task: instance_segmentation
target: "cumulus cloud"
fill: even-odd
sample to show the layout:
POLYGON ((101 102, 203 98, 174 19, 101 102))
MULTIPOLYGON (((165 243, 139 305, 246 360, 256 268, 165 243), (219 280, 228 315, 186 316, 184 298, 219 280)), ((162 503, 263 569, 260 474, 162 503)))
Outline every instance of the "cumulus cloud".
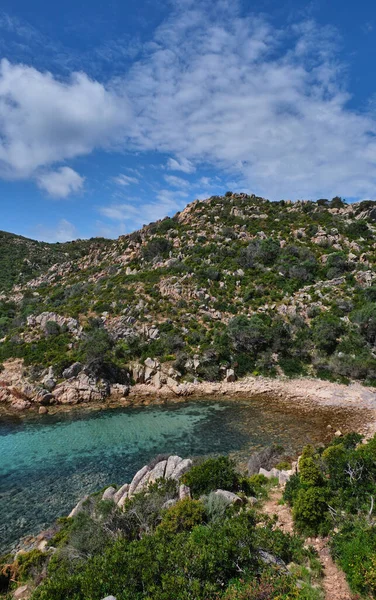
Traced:
POLYGON ((40 225, 35 228, 35 235, 39 240, 53 243, 54 242, 64 242, 73 240, 78 238, 78 234, 77 229, 72 223, 65 219, 61 219, 57 224, 56 227, 47 227, 43 225, 40 225))
MULTIPOLYGON (((67 80, 59 80, 51 74, 3 60, 0 66, 0 176, 12 178, 36 177, 41 168, 92 152, 95 148, 158 152, 169 157, 165 169, 190 174, 208 167, 221 171, 228 180, 241 181, 244 188, 274 199, 339 195, 360 198, 376 196, 376 121, 373 112, 356 112, 349 107, 350 96, 344 86, 344 69, 337 57, 338 34, 333 29, 320 27, 311 20, 289 24, 283 29, 277 29, 260 16, 242 16, 235 2, 224 0, 215 3, 191 0, 174 1, 171 15, 157 30, 129 71, 108 86, 93 80, 83 73, 75 73, 67 80)), ((123 186, 131 182, 129 176, 119 176, 123 186)), ((169 185, 180 188, 171 179, 169 185)), ((163 200, 155 198, 163 209, 163 200)), ((148 203, 150 214, 156 213, 148 203)))
POLYGON ((39 187, 47 192, 51 196, 55 198, 65 198, 72 193, 79 192, 83 187, 84 181, 84 177, 81 176, 75 171, 69 167, 62 167, 54 171, 49 171, 39 174, 36 179, 39 187))
POLYGON ((63 160, 90 153, 94 148, 109 148, 123 139, 125 125, 130 131, 130 109, 125 98, 99 82, 91 80, 83 73, 73 73, 67 81, 61 81, 48 72, 41 72, 29 66, 12 64, 4 59, 0 64, 0 176, 17 179, 30 177, 40 168, 63 160))

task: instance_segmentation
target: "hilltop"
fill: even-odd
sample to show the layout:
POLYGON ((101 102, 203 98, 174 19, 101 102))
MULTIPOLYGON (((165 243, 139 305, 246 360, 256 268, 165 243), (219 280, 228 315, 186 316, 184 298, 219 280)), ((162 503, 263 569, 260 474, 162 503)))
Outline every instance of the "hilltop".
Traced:
MULTIPOLYGON (((11 247, 17 246, 17 276, 11 274, 0 298, 0 360, 5 363, 2 399, 15 401, 8 389, 21 376, 15 365, 24 364, 20 400, 28 402, 49 392, 51 402, 72 402, 102 398, 113 392, 125 396, 133 383, 148 383, 156 390, 166 383, 172 387, 195 381, 232 381, 247 374, 275 376, 307 375, 344 382, 357 380, 372 384, 376 381, 376 303, 375 262, 376 202, 368 201, 348 205, 339 197, 332 200, 271 202, 259 197, 229 192, 224 196, 191 203, 183 211, 115 240, 93 240, 51 245, 11 236, 11 247), (32 277, 29 262, 36 262, 32 277), (9 359, 21 359, 22 363, 13 361, 9 370, 9 359)), ((7 261, 9 242, 4 234, 0 239, 0 260, 7 261)))
POLYGON ((51 267, 56 264, 79 259, 95 246, 104 245, 108 245, 111 241, 100 238, 96 238, 91 240, 79 240, 71 242, 51 244, 33 240, 17 235, 0 230, 0 291, 10 290, 14 284, 22 284, 46 271, 51 267))

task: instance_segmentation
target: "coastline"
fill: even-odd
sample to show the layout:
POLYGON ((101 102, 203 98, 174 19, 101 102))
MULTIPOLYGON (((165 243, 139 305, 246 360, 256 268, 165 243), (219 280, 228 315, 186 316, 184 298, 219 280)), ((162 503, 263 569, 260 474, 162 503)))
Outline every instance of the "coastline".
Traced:
MULTIPOLYGON (((53 414, 70 411, 77 409, 100 410, 121 407, 135 407, 166 403, 178 403, 190 400, 197 400, 210 398, 218 400, 251 400, 253 396, 263 397, 276 405, 283 405, 287 410, 312 411, 332 409, 348 413, 350 422, 358 423, 355 428, 367 438, 372 437, 376 432, 376 387, 366 387, 355 381, 347 385, 308 377, 291 379, 285 378, 273 378, 249 376, 233 382, 202 382, 177 384, 176 382, 165 384, 157 388, 149 384, 136 384, 130 388, 129 394, 123 398, 110 396, 103 401, 81 402, 70 404, 55 404, 48 407, 48 413, 53 414)), ((13 408, 7 403, 0 403, 0 415, 15 415, 21 417, 38 411, 39 405, 33 403, 31 407, 20 411, 13 408)), ((346 430, 346 422, 342 427, 346 430)))

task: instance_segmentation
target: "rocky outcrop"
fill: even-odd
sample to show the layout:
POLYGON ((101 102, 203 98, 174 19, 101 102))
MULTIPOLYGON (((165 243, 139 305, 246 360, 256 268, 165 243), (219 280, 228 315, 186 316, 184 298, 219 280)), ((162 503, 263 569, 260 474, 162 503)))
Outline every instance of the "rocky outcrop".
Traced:
MULTIPOLYGON (((192 465, 192 459, 183 459, 178 456, 169 456, 168 458, 159 461, 151 467, 150 465, 146 465, 139 470, 134 476, 130 484, 125 482, 118 490, 112 486, 105 489, 102 495, 102 500, 114 502, 119 508, 123 507, 127 499, 131 499, 134 495, 147 489, 148 486, 161 479, 172 479, 178 482, 184 473, 186 473, 192 465)), ((191 498, 190 488, 184 484, 180 484, 178 491, 178 499, 191 498)), ((87 496, 79 501, 69 515, 70 519, 84 510, 84 504, 88 498, 87 496)))
POLYGON ((72 518, 76 516, 81 512, 84 510, 84 505, 87 500, 88 500, 88 496, 85 496, 79 501, 69 514, 68 517, 68 518, 72 518))
POLYGON ((267 470, 263 468, 259 468, 259 474, 263 475, 269 479, 273 478, 277 478, 279 483, 279 485, 285 485, 287 482, 295 472, 295 470, 294 469, 288 470, 281 470, 274 468, 270 469, 272 470, 267 470))
POLYGON ((27 325, 31 328, 36 328, 40 330, 44 333, 48 333, 48 327, 47 323, 52 322, 56 323, 60 328, 64 328, 74 335, 78 336, 82 333, 82 329, 79 324, 77 320, 70 317, 65 317, 53 312, 44 312, 38 315, 32 315, 27 318, 27 325))
POLYGON ((102 500, 107 501, 105 500, 111 501, 109 500, 114 500, 114 497, 116 490, 117 489, 112 486, 108 487, 108 489, 107 487, 102 496, 102 500))
POLYGON ((227 502, 233 504, 242 504, 242 499, 237 495, 229 491, 220 489, 218 489, 213 493, 216 495, 222 498, 227 502))

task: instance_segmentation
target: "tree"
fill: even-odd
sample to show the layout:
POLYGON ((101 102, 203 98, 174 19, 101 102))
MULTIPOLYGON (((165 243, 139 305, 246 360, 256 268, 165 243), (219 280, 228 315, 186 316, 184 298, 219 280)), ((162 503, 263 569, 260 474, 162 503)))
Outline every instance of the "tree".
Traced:
POLYGON ((317 348, 329 354, 334 351, 338 343, 338 339, 344 331, 344 327, 340 319, 330 314, 323 314, 325 315, 320 315, 313 320, 312 325, 312 338, 317 348))
POLYGON ((253 316, 249 319, 242 315, 233 318, 229 323, 228 328, 228 334, 232 347, 237 352, 247 352, 256 353, 267 346, 269 339, 269 334, 268 329, 261 318, 257 316, 253 316))

